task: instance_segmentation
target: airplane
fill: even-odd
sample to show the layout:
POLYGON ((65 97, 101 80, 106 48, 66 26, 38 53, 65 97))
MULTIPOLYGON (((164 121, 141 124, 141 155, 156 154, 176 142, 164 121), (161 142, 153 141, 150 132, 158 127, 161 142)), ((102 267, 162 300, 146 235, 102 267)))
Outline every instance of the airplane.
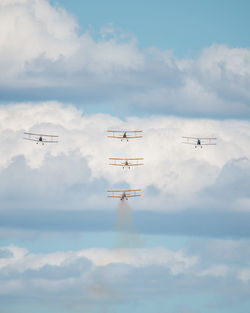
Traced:
POLYGON ((23 133, 26 135, 28 135, 28 137, 25 137, 22 139, 34 141, 37 143, 35 144, 41 143, 43 146, 45 142, 46 143, 58 143, 58 139, 57 141, 56 138, 60 137, 56 135, 40 134, 25 132, 23 133))
POLYGON ((124 170, 125 166, 126 167, 129 169, 134 166, 139 166, 144 165, 143 163, 139 163, 139 161, 145 159, 143 158, 109 158, 109 161, 110 159, 112 163, 108 164, 110 165, 117 166, 122 166, 124 170), (135 162, 133 162, 133 161, 137 161, 135 162))
POLYGON ((215 145, 217 144, 213 141, 217 139, 215 138, 213 138, 209 137, 211 138, 197 137, 181 137, 183 138, 187 140, 187 141, 181 143, 188 144, 190 144, 195 146, 196 149, 199 145, 202 148, 203 145, 215 145))
POLYGON ((141 194, 136 193, 142 190, 140 189, 135 189, 133 190, 109 190, 106 192, 111 193, 106 197, 116 198, 120 198, 121 202, 123 200, 128 200, 128 198, 137 197, 141 196, 141 194))
POLYGON ((111 133, 112 133, 112 135, 108 135, 108 138, 112 138, 121 139, 121 141, 126 140, 128 142, 129 139, 140 138, 142 138, 142 136, 137 133, 142 133, 142 130, 137 130, 133 131, 129 130, 123 130, 119 131, 115 130, 109 130, 106 132, 111 133))

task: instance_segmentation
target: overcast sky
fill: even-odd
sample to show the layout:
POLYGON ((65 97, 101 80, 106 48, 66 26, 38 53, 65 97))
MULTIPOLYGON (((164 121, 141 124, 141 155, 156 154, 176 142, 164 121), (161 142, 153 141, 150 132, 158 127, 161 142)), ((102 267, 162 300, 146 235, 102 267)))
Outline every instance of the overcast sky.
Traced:
POLYGON ((249 1, 189 1, 188 6, 186 1, 96 1, 1 0, 0 5, 0 286, 0 313, 28 312, 57 313, 118 313, 247 313, 250 308, 249 294, 250 290, 250 190, 250 76, 249 1), (106 190, 112 188, 142 188, 142 198, 130 199, 127 204, 106 197, 106 190), (143 129, 143 138, 126 143, 107 138, 107 129, 143 129), (145 166, 128 170, 109 166, 108 157, 143 157, 145 166), (22 139, 25 131, 59 135, 59 144, 38 145, 22 139), (216 137, 216 145, 196 149, 190 145, 182 144, 182 136, 205 137, 216 137))

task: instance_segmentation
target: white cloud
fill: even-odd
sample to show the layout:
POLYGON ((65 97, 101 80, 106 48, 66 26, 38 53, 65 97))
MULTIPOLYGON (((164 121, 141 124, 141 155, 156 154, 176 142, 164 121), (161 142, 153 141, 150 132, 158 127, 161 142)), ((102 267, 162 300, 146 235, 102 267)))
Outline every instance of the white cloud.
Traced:
POLYGON ((224 45, 214 45, 205 48, 197 58, 192 60, 186 59, 178 60, 168 51, 161 51, 156 48, 152 48, 140 51, 134 37, 119 36, 112 24, 103 27, 100 31, 102 39, 98 40, 94 39, 90 32, 86 31, 80 34, 78 30, 79 26, 73 16, 59 6, 53 6, 46 0, 28 0, 24 1, 1 1, 0 6, 0 63, 2 70, 0 76, 2 100, 31 99, 36 100, 47 99, 69 100, 94 105, 103 105, 110 110, 114 109, 122 113, 145 110, 149 113, 165 113, 194 116, 247 117, 250 112, 249 103, 250 95, 248 86, 250 81, 250 50, 245 48, 231 48, 224 45))
POLYGON ((46 254, 37 254, 29 253, 26 249, 16 246, 11 245, 11 246, 1 248, 12 253, 11 257, 5 258, 1 258, 0 268, 2 269, 10 268, 19 272, 24 272, 29 269, 36 270, 43 268, 45 265, 56 266, 63 266, 74 262, 78 259, 85 258, 89 260, 94 266, 101 267, 113 264, 120 264, 118 263, 129 265, 133 267, 164 266, 170 269, 171 273, 175 275, 188 271, 197 264, 198 260, 197 256, 188 256, 182 251, 172 251, 166 248, 161 247, 157 248, 129 249, 117 249, 113 250, 105 249, 99 249, 95 248, 76 251, 65 251, 46 254))
POLYGON ((65 251, 49 253, 32 253, 20 247, 14 245, 1 248, 14 254, 4 260, 0 267, 0 295, 10 295, 14 298, 21 296, 27 298, 33 297, 55 301, 60 297, 65 296, 65 303, 71 306, 71 300, 78 302, 107 301, 111 303, 117 302, 129 301, 155 295, 167 297, 182 294, 192 294, 198 292, 207 292, 212 289, 218 296, 228 296, 233 293, 235 297, 239 297, 238 289, 248 291, 249 270, 241 267, 240 263, 232 264, 230 257, 225 264, 211 263, 211 259, 198 255, 188 253, 181 250, 174 251, 161 247, 154 248, 120 249, 113 250, 97 248, 73 251, 65 251), (228 288, 223 287, 230 281, 228 288), (206 266, 209 261, 210 266, 206 266))
POLYGON ((24 1, 1 1, 0 20, 0 44, 2 48, 0 55, 1 68, 5 70, 5 76, 0 76, 3 83, 6 76, 10 78, 21 74, 25 71, 26 64, 31 61, 42 56, 54 61, 61 57, 65 56, 69 57, 76 51, 77 45, 77 37, 75 32, 77 24, 74 18, 67 13, 64 9, 52 7, 47 0, 42 0, 36 1, 32 0, 24 1))
POLYGON ((0 55, 0 63, 5 72, 5 76, 0 76, 3 85, 6 81, 6 78, 19 84, 24 85, 18 79, 19 75, 27 79, 26 84, 36 85, 26 74, 32 72, 32 75, 37 75, 38 84, 49 85, 53 82, 48 77, 44 78, 42 72, 50 69, 45 66, 52 66, 56 61, 61 61, 62 71, 68 74, 72 72, 76 73, 84 69, 88 71, 97 73, 123 69, 133 69, 142 63, 143 59, 138 52, 134 43, 127 43, 119 44, 113 39, 105 41, 95 42, 89 34, 85 33, 80 36, 77 33, 78 25, 74 17, 61 7, 57 6, 53 6, 46 0, 27 0, 25 1, 6 1, 0 3, 1 10, 0 17, 0 44, 2 48, 0 55), (43 63, 36 63, 40 60, 46 61, 43 63))
POLYGON ((228 274, 229 268, 227 265, 223 265, 223 264, 221 265, 215 265, 201 271, 200 276, 208 276, 220 277, 224 277, 228 274))
POLYGON ((239 271, 238 278, 243 282, 247 284, 248 284, 248 283, 250 280, 250 268, 248 267, 249 268, 244 268, 239 271))
POLYGON ((207 203, 216 208, 227 205, 234 210, 241 201, 245 211, 249 194, 246 187, 249 180, 250 157, 249 142, 250 123, 243 121, 225 121, 189 119, 168 117, 137 118, 131 117, 123 121, 108 114, 83 115, 82 111, 71 106, 67 106, 52 102, 36 104, 19 104, 0 107, 0 139, 1 149, 0 164, 2 208, 6 206, 15 209, 19 207, 45 207, 72 208, 93 207, 98 208, 110 206, 110 201, 106 199, 106 189, 110 187, 139 187, 143 189, 143 196, 137 203, 138 208, 173 210, 186 208, 203 207, 207 203), (106 130, 110 128, 125 129, 144 129, 144 136, 142 140, 126 143, 107 138, 106 130), (145 166, 128 171, 108 166, 108 157, 145 157, 145 166), (59 144, 41 146, 22 139, 24 131, 59 134, 59 144), (183 135, 190 136, 217 136, 217 146, 209 146, 199 149, 181 143, 183 135), (231 190, 230 197, 226 195, 225 190, 231 190))

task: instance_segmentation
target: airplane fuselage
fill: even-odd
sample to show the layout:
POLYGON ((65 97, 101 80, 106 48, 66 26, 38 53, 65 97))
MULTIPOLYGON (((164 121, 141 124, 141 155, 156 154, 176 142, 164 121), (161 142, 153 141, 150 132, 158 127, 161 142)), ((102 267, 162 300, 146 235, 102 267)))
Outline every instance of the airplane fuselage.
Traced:
POLYGON ((44 145, 43 139, 41 135, 38 139, 37 145, 39 142, 43 144, 41 145, 44 145))
POLYGON ((125 131, 122 137, 121 142, 123 139, 127 139, 128 142, 127 136, 125 131))
POLYGON ((199 146, 202 148, 201 141, 198 137, 197 142, 197 143, 195 147, 196 149, 198 145, 199 146))
POLYGON ((125 192, 122 194, 120 201, 121 199, 121 201, 125 199, 128 200, 125 192))
POLYGON ((125 161, 123 165, 123 170, 124 168, 124 167, 128 167, 130 170, 130 167, 128 161, 125 161))

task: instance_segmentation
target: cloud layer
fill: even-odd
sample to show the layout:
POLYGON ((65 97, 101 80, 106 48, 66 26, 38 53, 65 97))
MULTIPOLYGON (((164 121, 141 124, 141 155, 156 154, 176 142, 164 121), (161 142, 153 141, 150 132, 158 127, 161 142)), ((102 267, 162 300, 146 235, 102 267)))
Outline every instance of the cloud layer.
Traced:
POLYGON ((128 188, 142 188, 142 198, 129 200, 133 210, 133 218, 138 231, 147 234, 163 234, 229 238, 245 238, 250 236, 248 224, 249 214, 249 193, 248 189, 250 173, 249 138, 250 124, 245 121, 227 121, 205 120, 171 117, 158 117, 144 118, 132 117, 122 120, 107 114, 85 115, 81 110, 55 102, 25 103, 0 107, 0 225, 3 229, 15 231, 21 235, 24 230, 43 232, 81 232, 88 231, 103 232, 112 231, 116 228, 117 201, 107 198, 106 190, 113 188, 121 189, 128 188), (143 129, 143 138, 137 141, 125 142, 109 139, 106 130, 111 129, 143 129), (108 165, 108 157, 144 157, 144 167, 126 170, 108 165), (36 145, 34 142, 23 140, 23 131, 59 134, 59 144, 36 145), (181 143, 183 135, 217 137, 217 146, 204 146, 200 150, 181 143))
MULTIPOLYGON (((113 312, 111 305, 122 305, 143 299, 147 296, 156 301, 156 297, 166 297, 169 302, 172 297, 181 295, 183 302, 183 307, 190 310, 193 306, 185 300, 185 296, 192 297, 197 300, 200 293, 217 294, 217 299, 222 303, 216 303, 207 297, 206 304, 214 309, 219 307, 222 312, 236 308, 241 309, 242 304, 247 303, 250 277, 249 272, 249 265, 246 260, 239 266, 240 253, 249 254, 249 241, 193 240, 188 244, 186 248, 175 251, 161 247, 111 250, 107 249, 90 249, 74 251, 61 251, 45 254, 35 254, 21 247, 12 245, 0 248, 0 278, 1 284, 0 297, 14 299, 19 303, 19 297, 25 298, 28 304, 32 298, 35 303, 46 300, 46 304, 52 304, 62 299, 60 310, 66 305, 73 312, 78 312, 79 306, 90 304, 104 306, 104 310, 108 308, 108 312, 113 312), (233 295, 234 299, 229 303, 223 300, 233 295), (223 253, 219 252, 223 249, 223 253)), ((8 302, 4 301, 1 305, 2 310, 8 302)), ((93 312, 90 307, 88 312, 93 312)))
POLYGON ((94 39, 89 31, 79 32, 79 27, 75 18, 62 8, 58 6, 53 6, 46 0, 1 1, 0 30, 0 63, 2 70, 0 76, 1 101, 48 100, 54 99, 88 105, 90 110, 96 111, 100 106, 106 111, 113 111, 118 115, 129 113, 167 113, 185 116, 222 117, 249 117, 250 113, 249 103, 250 95, 248 86, 250 82, 250 49, 236 48, 231 48, 224 45, 214 45, 205 48, 196 59, 177 59, 168 51, 161 51, 153 47, 144 50, 140 50, 135 39, 116 32, 113 26, 104 27, 100 32, 100 39, 94 39), (120 106, 117 110, 117 102, 120 106))
POLYGON ((249 192, 247 187, 250 175, 250 165, 249 138, 250 124, 245 121, 224 121, 189 119, 166 117, 137 118, 133 117, 123 121, 108 114, 83 115, 82 111, 72 107, 53 102, 35 104, 20 104, 1 107, 1 125, 0 129, 1 153, 0 159, 1 197, 1 209, 64 209, 68 210, 85 209, 107 209, 113 206, 112 201, 106 198, 106 190, 110 188, 123 188, 130 187, 143 189, 143 197, 135 203, 138 209, 143 209, 174 212, 180 210, 192 209, 220 211, 249 211, 249 192), (127 143, 107 138, 106 130, 111 129, 143 129, 144 137, 140 140, 127 143), (144 167, 124 171, 119 168, 108 166, 108 157, 145 157, 144 167), (58 134, 60 143, 42 146, 22 139, 24 131, 58 134), (217 137, 217 146, 205 146, 202 150, 181 143, 183 135, 192 136, 210 136, 217 137))

